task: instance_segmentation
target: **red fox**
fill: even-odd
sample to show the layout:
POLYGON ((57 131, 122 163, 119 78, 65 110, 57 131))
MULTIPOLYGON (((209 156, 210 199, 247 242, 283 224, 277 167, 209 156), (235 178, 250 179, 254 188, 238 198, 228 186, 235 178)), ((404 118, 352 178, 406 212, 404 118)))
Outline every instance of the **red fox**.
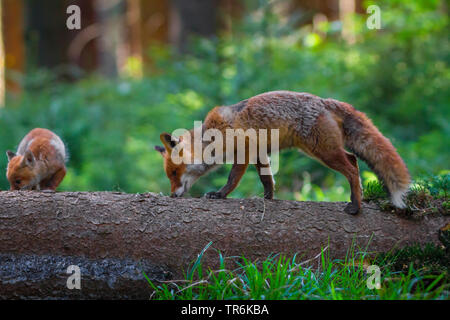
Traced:
MULTIPOLYGON (((399 208, 406 207, 403 199, 409 188, 410 178, 407 167, 389 140, 383 136, 366 115, 349 104, 332 99, 324 99, 312 94, 286 91, 274 91, 258 95, 231 106, 218 106, 211 110, 206 117, 201 130, 216 129, 224 133, 228 129, 279 129, 279 149, 290 148, 297 148, 326 166, 343 174, 351 185, 351 201, 346 207, 344 211, 351 214, 357 214, 361 209, 362 190, 356 156, 365 161, 383 182, 390 194, 392 203, 399 208), (353 153, 347 152, 346 148, 353 153)), ((158 146, 154 148, 163 155, 165 172, 170 180, 172 196, 178 197, 183 195, 199 177, 211 171, 217 165, 204 163, 176 164, 171 157, 172 150, 188 140, 192 150, 194 136, 193 129, 178 138, 166 133, 159 135, 164 147, 158 146)), ((233 163, 226 185, 218 191, 205 194, 205 198, 226 198, 237 186, 249 164, 247 157, 244 163, 233 163)), ((271 175, 261 174, 262 168, 269 166, 259 158, 255 164, 264 188, 264 198, 273 199, 274 182, 271 175)), ((236 150, 224 150, 225 153, 236 152, 236 150)), ((203 140, 200 147, 205 148, 206 144, 203 140)), ((188 153, 192 151, 187 148, 182 151, 188 153)))
POLYGON ((10 190, 55 190, 63 179, 66 173, 65 161, 67 160, 65 146, 61 139, 54 133, 46 129, 36 128, 29 132, 21 141, 18 148, 17 153, 10 151, 6 151, 9 161, 7 171, 7 178, 10 184, 10 190))

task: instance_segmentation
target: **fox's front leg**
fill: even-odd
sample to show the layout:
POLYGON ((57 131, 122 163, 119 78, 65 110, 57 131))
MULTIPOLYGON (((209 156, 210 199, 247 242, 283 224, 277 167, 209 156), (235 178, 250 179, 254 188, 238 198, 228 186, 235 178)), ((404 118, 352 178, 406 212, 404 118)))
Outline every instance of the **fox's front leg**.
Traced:
POLYGON ((231 171, 228 178, 227 184, 218 191, 216 192, 209 192, 205 194, 205 197, 209 199, 223 199, 236 188, 240 181, 248 166, 248 162, 244 164, 233 164, 231 171))

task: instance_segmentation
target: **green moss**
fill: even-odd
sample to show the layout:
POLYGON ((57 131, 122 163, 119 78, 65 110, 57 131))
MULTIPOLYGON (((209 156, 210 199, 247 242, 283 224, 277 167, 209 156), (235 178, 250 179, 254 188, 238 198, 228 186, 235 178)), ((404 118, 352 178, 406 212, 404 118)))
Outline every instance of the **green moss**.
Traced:
POLYGON ((365 201, 378 200, 383 199, 387 199, 388 195, 384 186, 378 181, 369 181, 364 188, 363 193, 363 197, 365 201))
POLYGON ((372 181, 366 184, 364 191, 364 201, 373 201, 384 211, 394 211, 410 217, 419 218, 429 214, 442 214, 446 215, 450 214, 450 207, 448 195, 448 191, 450 187, 450 173, 420 178, 415 180, 407 195, 405 200, 407 207, 406 209, 396 209, 391 203, 383 185, 377 181, 372 181))

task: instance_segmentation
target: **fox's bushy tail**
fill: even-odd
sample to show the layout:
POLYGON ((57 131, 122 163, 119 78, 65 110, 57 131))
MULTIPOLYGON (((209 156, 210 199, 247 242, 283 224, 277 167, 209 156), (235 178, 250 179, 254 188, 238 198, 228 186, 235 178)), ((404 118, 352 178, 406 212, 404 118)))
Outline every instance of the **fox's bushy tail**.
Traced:
POLYGON ((405 208, 404 198, 410 186, 410 176, 407 168, 404 162, 390 141, 385 137, 381 133, 373 124, 371 120, 363 113, 356 110, 351 106, 341 102, 341 108, 343 119, 343 128, 345 140, 345 146, 361 159, 366 162, 384 184, 389 191, 393 205, 399 208, 405 208))

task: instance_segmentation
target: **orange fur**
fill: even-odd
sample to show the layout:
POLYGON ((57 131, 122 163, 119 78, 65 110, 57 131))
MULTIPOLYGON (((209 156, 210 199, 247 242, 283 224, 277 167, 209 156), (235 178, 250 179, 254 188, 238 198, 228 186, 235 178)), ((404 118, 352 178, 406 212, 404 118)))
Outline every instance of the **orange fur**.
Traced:
MULTIPOLYGON (((351 202, 345 210, 353 215, 360 211, 362 194, 357 159, 354 155, 346 151, 346 147, 368 163, 383 182, 391 194, 394 205, 404 208, 403 197, 409 187, 410 179, 406 166, 388 139, 384 137, 366 116, 348 104, 331 99, 324 99, 310 94, 285 91, 276 91, 261 94, 228 107, 215 107, 206 116, 202 130, 217 129, 225 136, 226 129, 268 129, 268 151, 270 147, 270 130, 279 129, 279 149, 297 148, 323 164, 343 174, 351 185, 351 202)), ((172 193, 182 187, 186 180, 190 183, 211 170, 208 166, 197 166, 194 171, 191 164, 175 165, 170 158, 171 149, 179 143, 184 143, 188 137, 183 136, 169 144, 172 138, 169 134, 161 134, 161 140, 165 147, 164 166, 172 186, 172 193), (196 175, 187 180, 182 178, 187 175, 196 175), (177 173, 171 176, 170 172, 177 173)), ((220 191, 207 194, 210 198, 225 198, 238 184, 248 165, 247 163, 242 165, 233 165, 227 184, 220 191)), ((260 175, 265 191, 265 198, 272 198, 273 192, 272 178, 260 175)), ((194 135, 190 130, 191 147, 194 143, 194 135)), ((174 195, 181 195, 189 188, 185 188, 174 195)), ((262 168, 258 158, 257 169, 262 168)), ((204 148, 209 142, 202 141, 204 148)), ((248 149, 248 140, 245 148, 248 149)))
POLYGON ((7 178, 10 184, 11 190, 31 189, 44 190, 55 190, 64 178, 66 171, 65 163, 66 155, 64 145, 58 136, 52 132, 46 129, 36 128, 29 132, 22 140, 16 153, 9 151, 7 153, 9 160, 7 171, 7 178))

